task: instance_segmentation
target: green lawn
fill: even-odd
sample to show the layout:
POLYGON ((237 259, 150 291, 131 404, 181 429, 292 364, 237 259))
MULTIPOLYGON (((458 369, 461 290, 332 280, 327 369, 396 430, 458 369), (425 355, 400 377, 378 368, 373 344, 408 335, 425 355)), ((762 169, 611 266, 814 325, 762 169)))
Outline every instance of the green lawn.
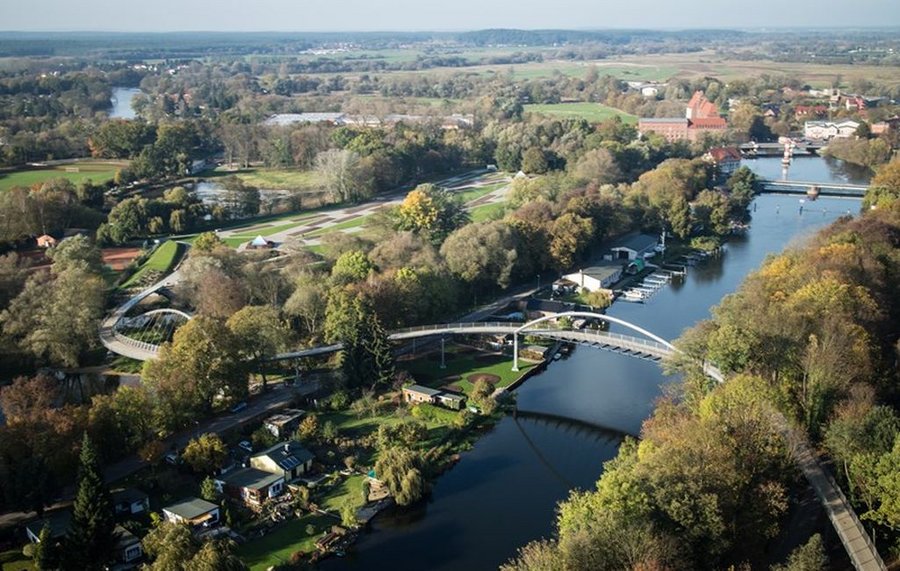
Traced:
POLYGON ((238 236, 234 237, 224 238, 223 241, 226 245, 232 248, 236 248, 240 246, 240 245, 253 239, 256 236, 248 237, 238 236))
POLYGON ((246 183, 262 189, 317 190, 321 187, 321 176, 314 171, 307 171, 292 169, 264 168, 255 169, 255 168, 232 171, 220 166, 212 171, 204 171, 200 176, 206 178, 215 178, 234 175, 246 183))
POLYGON ((362 437, 375 431, 382 425, 389 425, 398 423, 404 420, 401 416, 395 415, 392 411, 372 416, 366 416, 360 417, 349 411, 336 411, 322 413, 317 416, 321 425, 330 420, 343 435, 355 438, 362 437))
MULTIPOLYGON (((277 233, 290 230, 294 228, 306 225, 306 221, 298 219, 292 222, 284 224, 272 226, 267 228, 258 228, 256 232, 251 232, 238 234, 227 237, 223 241, 231 247, 237 247, 242 243, 255 239, 259 234, 267 238, 277 233)), ((363 216, 356 219, 347 221, 325 228, 306 233, 301 238, 311 238, 318 237, 333 232, 357 227, 361 226, 365 223, 367 216, 363 216)))
POLYGON ((469 212, 472 222, 481 222, 492 219, 501 213, 505 209, 506 204, 502 202, 497 202, 479 206, 472 208, 469 212))
POLYGON ((112 371, 122 373, 137 374, 141 373, 143 366, 143 362, 122 356, 117 356, 111 361, 109 365, 112 371))
POLYGON ((315 541, 332 525, 338 522, 332 518, 307 514, 300 518, 293 519, 264 537, 250 541, 240 546, 237 551, 237 555, 250 567, 251 571, 263 571, 273 566, 289 561, 292 553, 299 550, 309 553, 315 549, 315 541), (307 535, 306 528, 310 523, 314 526, 316 533, 312 535, 307 535))
POLYGON ((0 174, 0 192, 15 186, 29 186, 47 181, 56 178, 65 178, 77 185, 89 179, 96 183, 103 183, 110 180, 114 177, 117 170, 128 165, 128 161, 85 161, 76 163, 36 169, 26 169, 0 174))
POLYGON ((354 475, 344 479, 338 484, 326 491, 322 497, 317 500, 320 507, 335 514, 339 514, 342 507, 348 502, 356 508, 362 507, 365 503, 362 499, 362 486, 366 477, 362 475, 354 475))
POLYGON ((470 188, 463 190, 459 193, 464 204, 475 200, 507 185, 507 182, 501 182, 497 183, 491 184, 476 188, 470 188))
POLYGON ((601 122, 616 116, 620 117, 625 124, 637 124, 637 117, 611 107, 597 103, 580 102, 580 103, 538 104, 524 105, 525 112, 536 113, 566 118, 583 118, 592 122, 601 122))
POLYGON ((304 237, 316 237, 336 231, 344 230, 363 226, 371 215, 366 215, 332 225, 326 228, 324 228, 307 233, 304 237))
POLYGON ((290 221, 285 223, 277 224, 270 223, 266 224, 260 224, 241 229, 241 233, 232 235, 224 239, 225 243, 232 247, 236 247, 245 242, 252 240, 260 235, 267 238, 277 233, 308 224, 309 219, 313 217, 316 213, 308 213, 301 215, 293 215, 284 219, 289 219, 290 221))
POLYGON ((122 289, 127 289, 140 283, 148 274, 155 273, 166 274, 172 270, 184 254, 186 250, 185 245, 173 240, 169 240, 158 247, 144 264, 124 283, 119 287, 122 289))
POLYGON ((428 356, 411 361, 405 361, 398 363, 399 367, 406 369, 419 383, 430 386, 439 386, 444 384, 443 378, 460 376, 460 380, 454 380, 451 384, 458 385, 467 395, 474 385, 468 380, 469 376, 480 373, 496 375, 502 379, 494 386, 499 387, 508 386, 528 370, 534 367, 535 363, 520 361, 520 371, 516 372, 512 371, 512 356, 498 355, 494 356, 482 353, 459 353, 461 347, 452 346, 447 348, 445 368, 440 369, 439 353, 432 353, 428 356))
POLYGON ((31 571, 35 569, 33 562, 30 558, 27 558, 22 554, 21 549, 14 549, 8 551, 0 552, 0 568, 3 571, 31 571))

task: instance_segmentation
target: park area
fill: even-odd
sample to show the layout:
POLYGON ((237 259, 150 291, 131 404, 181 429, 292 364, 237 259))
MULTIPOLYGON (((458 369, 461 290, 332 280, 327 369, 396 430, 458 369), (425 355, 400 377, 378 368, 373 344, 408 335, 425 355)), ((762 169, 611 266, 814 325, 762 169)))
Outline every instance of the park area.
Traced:
POLYGON ((614 108, 598 103, 581 102, 581 103, 535 104, 524 105, 525 113, 533 113, 553 116, 560 118, 580 118, 597 123, 619 116, 625 124, 637 124, 637 117, 614 108))
POLYGON ((116 171, 127 166, 128 161, 114 161, 90 160, 43 167, 30 168, 11 171, 0 174, 0 192, 16 186, 29 187, 35 184, 40 184, 56 178, 64 178, 77 185, 90 179, 94 184, 104 183, 114 178, 116 171))
POLYGON ((449 390, 469 394, 477 380, 484 379, 496 388, 502 388, 510 385, 538 364, 520 361, 519 372, 512 371, 512 357, 501 353, 487 352, 464 345, 448 345, 445 350, 444 360, 445 368, 441 368, 441 350, 432 351, 413 360, 399 361, 398 367, 405 369, 414 377, 419 384, 435 388, 443 387, 449 390))
POLYGON ((172 271, 186 251, 186 246, 171 239, 159 246, 128 280, 121 284, 120 289, 127 289, 135 287, 145 287, 172 271))
POLYGON ((228 176, 235 176, 240 179, 246 184, 261 189, 303 191, 318 191, 322 186, 322 179, 320 174, 313 170, 274 168, 256 168, 234 169, 224 166, 201 173, 200 177, 212 180, 228 176))

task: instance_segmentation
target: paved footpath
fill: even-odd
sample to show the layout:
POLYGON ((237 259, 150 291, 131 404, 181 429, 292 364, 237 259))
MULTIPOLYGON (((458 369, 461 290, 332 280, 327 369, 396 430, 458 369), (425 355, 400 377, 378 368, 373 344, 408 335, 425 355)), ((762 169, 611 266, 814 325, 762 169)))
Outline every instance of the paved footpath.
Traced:
MULTIPOLYGON (((378 196, 362 204, 336 208, 324 211, 308 218, 304 218, 295 225, 280 231, 266 235, 266 239, 275 243, 279 246, 287 242, 298 240, 305 246, 318 246, 323 232, 331 227, 373 214, 382 208, 399 205, 411 189, 406 188, 378 196), (303 237, 314 232, 315 236, 303 237)), ((477 170, 440 181, 436 185, 447 188, 452 192, 460 192, 473 188, 477 188, 501 182, 509 182, 508 178, 498 178, 497 174, 477 170)), ((469 203, 469 207, 502 201, 508 193, 509 185, 505 185, 469 203)), ((241 227, 218 232, 219 237, 224 239, 236 236, 250 235, 257 231, 265 234, 266 227, 270 224, 263 223, 257 227, 241 227)), ((341 230, 346 233, 360 232, 361 227, 352 227, 341 230)), ((246 246, 245 242, 237 249, 242 251, 246 246)), ((304 217, 301 212, 298 217, 304 217)))
POLYGON ((885 571, 886 568, 875 547, 849 502, 834 479, 822 466, 804 436, 795 430, 787 428, 784 421, 783 430, 792 448, 795 460, 818 497, 847 552, 855 569, 859 571, 885 571))

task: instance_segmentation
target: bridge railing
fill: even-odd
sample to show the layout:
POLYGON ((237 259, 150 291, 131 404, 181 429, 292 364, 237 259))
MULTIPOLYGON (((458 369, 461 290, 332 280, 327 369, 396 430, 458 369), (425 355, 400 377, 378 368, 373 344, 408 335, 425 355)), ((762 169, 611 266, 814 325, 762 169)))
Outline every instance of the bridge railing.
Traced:
POLYGON ((655 341, 642 339, 634 336, 605 331, 599 330, 577 330, 550 329, 552 330, 537 330, 528 332, 539 335, 543 334, 545 335, 550 334, 563 337, 568 333, 573 337, 595 337, 599 339, 605 338, 615 340, 634 345, 650 348, 662 353, 668 354, 672 352, 671 348, 655 341))
POLYGON ((500 333, 513 333, 517 331, 522 335, 555 336, 565 337, 567 333, 574 337, 594 337, 600 339, 614 340, 627 344, 649 349, 662 354, 671 354, 671 349, 663 344, 650 340, 646 340, 633 336, 601 330, 589 329, 571 329, 555 328, 527 329, 519 331, 521 325, 516 322, 464 322, 462 323, 454 323, 418 326, 392 331, 390 336, 401 336, 412 333, 419 333, 433 331, 437 334, 444 332, 451 333, 464 332, 468 330, 496 330, 500 333))
POLYGON ((133 339, 117 331, 114 331, 113 336, 115 340, 123 344, 145 351, 156 354, 159 349, 158 345, 133 339))
POLYGON ((392 335, 398 335, 428 331, 437 331, 461 329, 496 329, 507 328, 514 330, 521 326, 516 322, 460 322, 458 323, 452 323, 433 325, 427 325, 417 326, 394 330, 389 333, 392 335))

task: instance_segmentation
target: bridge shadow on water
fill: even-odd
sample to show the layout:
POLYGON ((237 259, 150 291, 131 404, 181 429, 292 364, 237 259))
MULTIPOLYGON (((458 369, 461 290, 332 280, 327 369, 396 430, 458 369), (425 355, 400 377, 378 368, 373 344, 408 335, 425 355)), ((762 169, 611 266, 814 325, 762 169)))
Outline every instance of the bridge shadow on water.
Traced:
POLYGON ((570 489, 577 487, 577 484, 565 476, 562 470, 557 469, 553 462, 529 435, 525 428, 529 424, 541 425, 552 428, 565 434, 613 445, 618 446, 628 434, 618 430, 581 420, 548 413, 515 409, 512 418, 517 428, 524 438, 531 450, 538 459, 559 482, 570 489))

